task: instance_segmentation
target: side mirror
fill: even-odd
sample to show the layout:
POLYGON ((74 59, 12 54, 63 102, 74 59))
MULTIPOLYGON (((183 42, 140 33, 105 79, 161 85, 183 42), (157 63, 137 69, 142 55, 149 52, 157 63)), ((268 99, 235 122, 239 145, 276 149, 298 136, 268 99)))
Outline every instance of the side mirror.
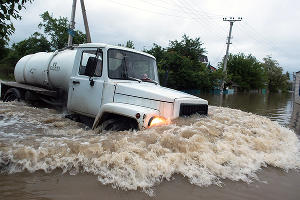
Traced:
POLYGON ((97 65, 98 59, 94 57, 89 57, 88 60, 85 71, 85 75, 89 76, 90 77, 94 76, 95 70, 97 65))

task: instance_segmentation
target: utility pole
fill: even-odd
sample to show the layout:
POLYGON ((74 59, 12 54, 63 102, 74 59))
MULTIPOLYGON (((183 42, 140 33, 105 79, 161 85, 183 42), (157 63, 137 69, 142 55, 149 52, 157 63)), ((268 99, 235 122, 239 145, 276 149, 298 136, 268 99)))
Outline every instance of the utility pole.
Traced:
POLYGON ((69 35, 68 40, 68 46, 72 46, 73 42, 74 33, 75 25, 75 18, 76 4, 77 0, 73 0, 73 2, 71 16, 70 26, 68 31, 69 35))
POLYGON ((81 4, 82 12, 84 23, 86 34, 87 43, 91 43, 91 39, 88 23, 86 13, 84 2, 84 0, 80 0, 81 4))
POLYGON ((222 81, 220 91, 221 89, 221 94, 222 94, 224 86, 224 79, 225 79, 227 75, 227 70, 226 72, 227 66, 227 64, 229 52, 229 47, 231 43, 230 41, 231 39, 231 35, 232 31, 233 23, 237 21, 241 21, 242 19, 243 18, 239 17, 236 19, 233 17, 228 18, 230 19, 224 18, 223 17, 223 21, 227 21, 230 22, 230 26, 229 35, 227 39, 227 47, 225 56, 224 61, 223 72, 225 75, 225 76, 222 81))
MULTIPOLYGON (((68 32, 69 35, 68 40, 68 46, 72 46, 73 44, 73 38, 75 34, 75 30, 74 32, 75 26, 75 20, 76 4, 77 0, 73 0, 72 10, 71 15, 70 26, 68 32)), ((86 12, 84 2, 84 0, 80 0, 82 11, 83 18, 86 34, 87 43, 91 43, 91 38, 88 24, 86 12)))

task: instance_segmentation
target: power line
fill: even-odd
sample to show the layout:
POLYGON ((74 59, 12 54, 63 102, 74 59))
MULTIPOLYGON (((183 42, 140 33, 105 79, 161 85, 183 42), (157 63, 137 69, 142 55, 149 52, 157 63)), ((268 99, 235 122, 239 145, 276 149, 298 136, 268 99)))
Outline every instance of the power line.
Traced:
POLYGON ((141 11, 141 10, 151 13, 160 15, 164 16, 173 17, 182 18, 182 16, 178 15, 173 15, 165 13, 159 12, 154 11, 143 8, 138 7, 122 3, 112 0, 111 0, 107 2, 111 2, 115 4, 120 4, 118 5, 124 6, 135 9, 141 11))
MULTIPOLYGON (((185 14, 183 15, 177 15, 171 14, 164 12, 165 13, 158 12, 154 10, 151 10, 130 5, 114 1, 114 0, 109 1, 123 6, 124 6, 132 8, 139 10, 143 10, 148 12, 165 16, 174 17, 176 17, 182 19, 189 19, 196 22, 200 23, 203 28, 201 30, 206 32, 207 35, 211 35, 213 34, 220 39, 223 40, 223 36, 219 33, 223 31, 217 30, 208 23, 204 16, 206 15, 201 16, 197 13, 196 15, 194 12, 194 11, 184 5, 179 5, 181 12, 179 12, 185 14), (208 29, 212 30, 213 31, 209 31, 208 29)), ((151 3, 152 6, 157 7, 157 6, 155 3, 151 3)), ((166 9, 166 7, 162 6, 158 6, 161 8, 166 9)), ((176 1, 175 3, 178 5, 178 4, 176 1)), ((172 10, 176 10, 176 11, 178 10, 174 9, 172 10)))
MULTIPOLYGON (((214 13, 209 13, 201 9, 197 10, 193 7, 192 6, 193 9, 200 13, 201 17, 203 15, 204 16, 205 15, 210 17, 211 18, 216 18, 217 17, 218 18, 222 16, 223 15, 212 14, 214 13), (202 13, 204 14, 201 14, 202 13)), ((163 2, 167 5, 169 6, 170 5, 170 1, 163 0, 159 0, 157 1, 163 2)))
MULTIPOLYGON (((147 4, 154 6, 158 8, 160 8, 170 11, 170 10, 173 11, 183 13, 182 10, 182 9, 175 7, 170 7, 170 2, 163 1, 161 0, 161 2, 164 2, 168 4, 164 6, 164 5, 153 3, 153 1, 141 0, 139 0, 145 2, 147 4)), ((205 14, 200 14, 202 13, 198 14, 201 16, 205 16, 205 14)), ((211 18, 215 17, 216 19, 216 16, 210 16, 211 18)), ((219 16, 218 17, 219 19, 219 16)))
POLYGON ((107 1, 109 2, 123 6, 124 6, 134 9, 141 11, 145 11, 151 13, 160 15, 164 16, 173 17, 184 19, 192 20, 196 20, 196 18, 192 18, 188 17, 190 18, 183 17, 183 15, 178 15, 170 14, 163 12, 159 12, 143 8, 130 5, 123 3, 118 2, 113 0, 109 0, 111 1, 107 1))
MULTIPOLYGON (((247 22, 239 24, 238 24, 237 28, 239 29, 241 33, 243 33, 247 35, 253 40, 255 41, 255 45, 265 48, 271 52, 269 53, 275 53, 278 48, 279 50, 279 46, 281 45, 275 43, 274 41, 268 40, 265 36, 260 33, 253 27, 247 22)), ((284 52, 285 54, 289 54, 289 53, 285 51, 286 50, 281 48, 280 53, 284 52)))
MULTIPOLYGON (((217 30, 216 26, 210 26, 212 25, 208 22, 209 20, 212 21, 208 16, 204 15, 204 21, 200 16, 199 19, 201 19, 202 22, 203 20, 206 26, 204 27, 207 28, 211 30, 213 32, 209 32, 209 34, 215 33, 214 34, 219 37, 219 39, 223 40, 223 35, 219 32, 222 32, 222 30, 217 30)), ((190 2, 186 1, 183 0, 182 6, 187 9, 187 6, 189 6, 192 8, 190 9, 189 9, 194 16, 199 16, 199 13, 197 12, 196 11, 192 5, 188 5, 189 3, 190 2), (185 3, 186 5, 183 4, 185 3)), ((214 23, 215 25, 218 23, 214 23)), ((203 13, 205 13, 204 10, 203 13)), ((205 28, 204 30, 206 30, 205 28)))
POLYGON ((141 11, 141 10, 160 15, 172 17, 176 17, 182 19, 188 19, 196 22, 200 24, 203 28, 201 29, 202 33, 205 33, 209 35, 213 35, 223 41, 224 37, 221 33, 225 33, 225 29, 221 26, 221 28, 216 28, 218 27, 216 22, 212 23, 215 25, 213 25, 208 21, 214 21, 219 15, 210 14, 206 12, 202 9, 195 6, 191 5, 189 1, 181 0, 183 1, 174 1, 178 8, 170 7, 170 3, 164 0, 159 0, 159 1, 164 3, 164 5, 159 5, 158 6, 157 1, 152 1, 150 2, 146 0, 142 0, 144 3, 152 6, 161 10, 175 11, 179 14, 172 14, 164 12, 163 13, 156 10, 151 10, 131 5, 130 5, 112 0, 108 2, 110 2, 124 6, 139 10, 141 11), (165 6, 167 4, 169 7, 165 6))

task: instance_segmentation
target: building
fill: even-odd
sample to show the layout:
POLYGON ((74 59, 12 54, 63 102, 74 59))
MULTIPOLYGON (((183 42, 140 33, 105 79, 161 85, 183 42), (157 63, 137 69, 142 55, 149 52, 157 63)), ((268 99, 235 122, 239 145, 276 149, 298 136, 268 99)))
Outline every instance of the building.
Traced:
POLYGON ((294 79, 295 83, 294 81, 295 87, 294 86, 295 90, 294 91, 295 103, 300 104, 300 71, 299 71, 295 73, 294 79))
POLYGON ((294 103, 293 107, 293 111, 291 116, 289 128, 290 127, 293 131, 294 129, 296 134, 300 134, 300 122, 299 124, 300 120, 300 104, 296 103, 294 103))
POLYGON ((209 61, 208 62, 208 57, 204 55, 201 55, 199 59, 200 62, 205 64, 207 68, 211 71, 216 71, 217 69, 211 65, 209 61))

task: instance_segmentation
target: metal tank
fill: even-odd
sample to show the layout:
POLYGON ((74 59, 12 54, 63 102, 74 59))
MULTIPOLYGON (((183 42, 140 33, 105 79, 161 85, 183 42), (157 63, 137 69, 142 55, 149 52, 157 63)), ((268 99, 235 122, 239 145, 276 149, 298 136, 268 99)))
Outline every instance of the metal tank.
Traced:
POLYGON ((68 88, 69 78, 70 78, 75 60, 76 50, 66 49, 68 50, 51 52, 50 53, 44 52, 28 55, 20 59, 16 65, 14 73, 15 78, 16 82, 21 83, 38 86, 50 89, 61 89, 67 92, 68 88))

